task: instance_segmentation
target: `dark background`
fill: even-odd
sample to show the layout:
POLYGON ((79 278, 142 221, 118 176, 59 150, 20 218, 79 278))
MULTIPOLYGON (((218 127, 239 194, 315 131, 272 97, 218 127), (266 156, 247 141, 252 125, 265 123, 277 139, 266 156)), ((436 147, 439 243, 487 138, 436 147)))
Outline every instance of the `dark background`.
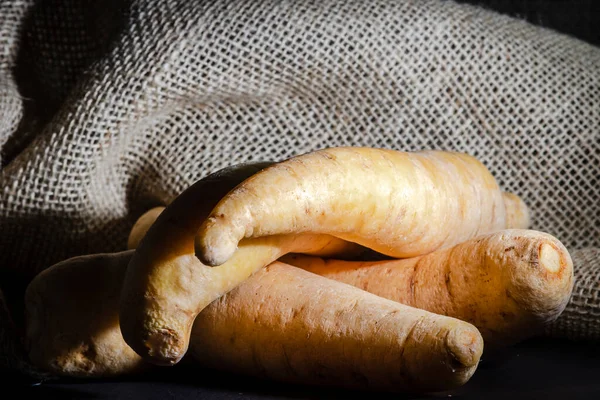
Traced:
MULTIPOLYGON (((484 357, 474 377, 463 387, 455 391, 424 396, 375 394, 278 384, 274 382, 265 382, 251 378, 202 370, 181 365, 171 368, 161 368, 143 376, 109 380, 55 380, 42 383, 33 381, 16 379, 12 383, 18 383, 25 391, 18 397, 74 399, 264 399, 321 399, 354 398, 369 399, 373 398, 408 399, 441 398, 478 399, 600 399, 600 345, 593 343, 548 339, 533 339, 507 350, 501 357, 489 358, 484 357)), ((458 2, 478 5, 564 33, 600 47, 600 0, 594 0, 458 0, 458 2)))
POLYGON ((600 47, 600 1, 596 0, 456 0, 456 2, 476 5, 508 15, 526 20, 531 23, 561 32, 588 42, 600 47))

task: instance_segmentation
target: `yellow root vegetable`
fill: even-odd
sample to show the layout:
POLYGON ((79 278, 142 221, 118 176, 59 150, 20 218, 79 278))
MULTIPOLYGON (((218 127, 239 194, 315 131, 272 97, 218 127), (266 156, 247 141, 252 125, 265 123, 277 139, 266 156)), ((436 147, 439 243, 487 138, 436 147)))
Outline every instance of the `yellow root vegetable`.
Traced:
POLYGON ((522 199, 518 195, 507 192, 503 192, 503 196, 506 213, 506 220, 505 229, 526 229, 530 227, 530 210, 522 199))
MULTIPOLYGON (((509 229, 527 229, 530 225, 530 212, 526 204, 518 195, 507 192, 502 192, 505 207, 506 221, 504 228, 509 229)), ((130 233, 128 240, 128 248, 135 248, 159 215, 163 211, 165 207, 155 207, 143 214, 137 221, 130 233)))
POLYGON ((148 366, 123 340, 119 326, 118 314, 120 293, 127 266, 134 251, 126 251, 113 254, 97 254, 72 258, 54 265, 37 275, 27 287, 25 298, 26 324, 26 339, 30 361, 39 368, 62 376, 81 377, 102 377, 120 375, 144 370, 148 366))
MULTIPOLYGON (((321 277, 283 263, 275 263, 255 274, 234 290, 208 306, 195 320, 191 334, 190 361, 209 367, 302 384, 354 387, 373 390, 426 392, 452 389, 467 382, 475 371, 482 352, 483 342, 477 329, 466 322, 416 309, 387 300, 345 284, 321 277)), ((121 288, 133 250, 109 255, 103 254, 73 258, 51 267, 36 277, 27 289, 25 302, 29 355, 36 366, 63 376, 90 377, 120 376, 150 367, 125 342, 120 332, 118 319, 121 288)))
POLYGON ((283 261, 323 276, 350 284, 375 294, 404 304, 460 319, 474 324, 480 331, 489 350, 510 345, 537 334, 550 322, 556 319, 564 309, 570 297, 573 285, 573 266, 568 250, 554 237, 545 233, 529 230, 505 230, 466 241, 451 248, 444 249, 422 256, 408 259, 367 262, 350 262, 293 255, 284 256, 283 261))
POLYGON ((245 180, 219 202, 199 229, 195 244, 196 252, 200 260, 207 265, 221 265, 233 256, 241 239, 281 234, 314 233, 327 234, 357 243, 391 257, 401 258, 417 256, 459 243, 479 235, 505 228, 506 221, 503 195, 494 178, 483 164, 473 157, 459 153, 439 151, 404 152, 370 148, 349 147, 345 148, 332 148, 301 155, 273 165, 245 180))
POLYGON ((244 241, 235 256, 219 268, 211 268, 202 264, 194 255, 194 237, 198 227, 213 207, 229 190, 265 165, 238 166, 218 172, 194 184, 175 199, 158 217, 139 244, 128 266, 120 306, 120 326, 126 342, 145 360, 160 365, 171 365, 177 363, 187 351, 192 324, 197 314, 211 302, 235 287, 257 270, 269 264, 281 256, 292 251, 325 256, 346 254, 361 251, 360 246, 326 235, 311 234, 297 235, 277 235, 244 241))
POLYGON ((151 209, 145 213, 138 219, 130 232, 128 239, 127 245, 127 249, 134 249, 138 247, 139 243, 146 233, 152 224, 153 224, 165 207, 159 206, 151 209))
POLYGON ((474 372, 483 350, 483 341, 477 329, 466 322, 406 306, 374 295, 348 285, 321 277, 279 262, 275 262, 257 273, 237 288, 213 303, 199 315, 194 324, 190 351, 200 364, 209 367, 288 382, 390 391, 414 391, 425 392, 447 390, 464 384, 474 372))

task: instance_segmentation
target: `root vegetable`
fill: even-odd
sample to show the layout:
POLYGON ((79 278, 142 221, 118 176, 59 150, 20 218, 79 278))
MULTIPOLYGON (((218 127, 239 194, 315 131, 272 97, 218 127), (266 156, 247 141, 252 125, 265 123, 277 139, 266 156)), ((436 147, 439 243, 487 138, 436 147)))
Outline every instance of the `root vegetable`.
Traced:
POLYGON ((259 271, 236 289, 216 301, 198 316, 194 324, 190 354, 205 366, 288 382, 317 384, 392 391, 438 391, 451 389, 464 384, 475 371, 483 349, 483 340, 475 327, 463 321, 434 314, 384 299, 348 285, 321 277, 276 261, 266 268, 259 271))
POLYGON ((391 257, 402 258, 417 256, 456 244, 482 234, 503 229, 506 223, 503 196, 494 178, 483 164, 473 157, 459 153, 439 151, 404 152, 370 148, 349 147, 327 149, 301 155, 273 165, 247 179, 224 197, 216 206, 198 230, 195 247, 199 260, 208 265, 221 265, 233 255, 242 239, 280 234, 315 233, 329 234, 364 246, 391 257))
POLYGON ((27 287, 25 298, 26 324, 26 339, 29 358, 34 365, 47 371, 63 376, 80 377, 102 377, 119 375, 142 371, 149 366, 123 340, 119 327, 118 313, 120 292, 127 266, 134 251, 126 251, 113 254, 97 254, 72 258, 54 265, 38 274, 27 287))
POLYGON ((283 261, 323 276, 350 284, 375 294, 404 304, 467 321, 475 325, 481 332, 486 344, 486 349, 491 350, 510 345, 537 334, 551 321, 555 320, 564 309, 570 297, 573 285, 573 266, 568 250, 554 237, 545 233, 529 230, 505 230, 466 241, 451 248, 443 249, 423 256, 408 259, 367 262, 350 262, 293 255, 284 256, 283 261))
MULTIPOLYGON (((518 195, 507 192, 502 192, 506 212, 506 223, 504 228, 509 229, 527 229, 530 225, 530 212, 526 204, 518 195)), ((128 248, 135 248, 159 215, 163 211, 165 207, 155 207, 143 214, 138 220, 131 231, 128 241, 128 248)))
POLYGON ((515 194, 507 192, 503 192, 503 196, 506 213, 506 221, 505 228, 510 229, 526 229, 530 227, 530 211, 523 199, 515 194))
MULTIPOLYGON (((194 322, 189 360, 205 366, 295 383, 392 391, 431 391, 448 390, 466 383, 475 371, 482 352, 483 341, 476 328, 465 322, 419 310, 384 299, 351 286, 315 275, 291 266, 277 262, 255 274, 236 289, 209 305, 194 322)), ((37 366, 64 376, 91 377, 120 376, 127 373, 140 372, 149 367, 125 342, 120 333, 118 318, 121 288, 133 250, 110 255, 103 254, 73 258, 51 267, 36 277, 27 289, 26 299, 27 333, 31 359, 37 366)))
POLYGON ((128 266, 120 306, 120 326, 126 342, 145 360, 160 365, 172 365, 178 362, 187 351, 192 324, 197 314, 211 302, 235 287, 257 270, 265 266, 290 251, 322 255, 340 255, 363 251, 360 246, 326 235, 313 234, 295 235, 277 235, 248 240, 241 243, 235 256, 219 268, 211 268, 202 264, 194 255, 194 236, 197 229, 220 198, 240 182, 260 170, 265 165, 233 166, 214 174, 194 184, 175 199, 158 217, 141 241, 128 266))
POLYGON ((127 245, 127 249, 134 249, 138 247, 139 243, 146 233, 152 224, 153 224, 165 207, 159 206, 153 208, 149 210, 145 213, 138 219, 130 232, 128 239, 127 245))

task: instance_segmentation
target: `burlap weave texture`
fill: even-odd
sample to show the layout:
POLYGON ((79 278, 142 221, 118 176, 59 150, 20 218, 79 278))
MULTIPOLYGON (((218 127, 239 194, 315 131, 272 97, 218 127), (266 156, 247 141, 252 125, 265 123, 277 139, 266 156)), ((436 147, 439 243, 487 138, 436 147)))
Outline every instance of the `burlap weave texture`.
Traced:
POLYGON ((134 220, 152 205, 165 204, 193 182, 225 165, 252 160, 278 160, 319 148, 344 145, 381 147, 405 150, 432 148, 462 151, 480 158, 490 169, 504 189, 521 195, 533 210, 533 228, 553 234, 571 250, 578 275, 574 295, 565 313, 548 331, 555 336, 600 339, 599 301, 600 263, 600 49, 570 37, 474 7, 436 0, 206 1, 13 1, 0 2, 0 142, 2 169, 0 180, 0 268, 28 277, 57 262, 74 255, 122 250, 134 220))

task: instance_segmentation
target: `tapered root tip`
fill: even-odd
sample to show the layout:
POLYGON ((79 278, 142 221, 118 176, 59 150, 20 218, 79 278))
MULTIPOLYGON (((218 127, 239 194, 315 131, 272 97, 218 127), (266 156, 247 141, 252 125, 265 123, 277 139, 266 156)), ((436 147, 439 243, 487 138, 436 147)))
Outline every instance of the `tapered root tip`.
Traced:
POLYGON ((170 329, 162 329, 148 334, 148 338, 145 342, 147 352, 147 356, 142 358, 153 364, 164 366, 171 366, 176 364, 181 360, 185 353, 187 348, 183 341, 176 332, 170 329))
POLYGON ((204 264, 208 266, 218 266, 223 264, 236 252, 239 241, 228 231, 224 229, 213 229, 209 228, 201 228, 195 238, 195 252, 198 259, 204 264))
POLYGON ((479 331, 474 327, 466 328, 462 327, 451 330, 446 339, 446 347, 451 357, 455 367, 462 368, 470 368, 475 366, 478 364, 483 351, 483 339, 479 331))

